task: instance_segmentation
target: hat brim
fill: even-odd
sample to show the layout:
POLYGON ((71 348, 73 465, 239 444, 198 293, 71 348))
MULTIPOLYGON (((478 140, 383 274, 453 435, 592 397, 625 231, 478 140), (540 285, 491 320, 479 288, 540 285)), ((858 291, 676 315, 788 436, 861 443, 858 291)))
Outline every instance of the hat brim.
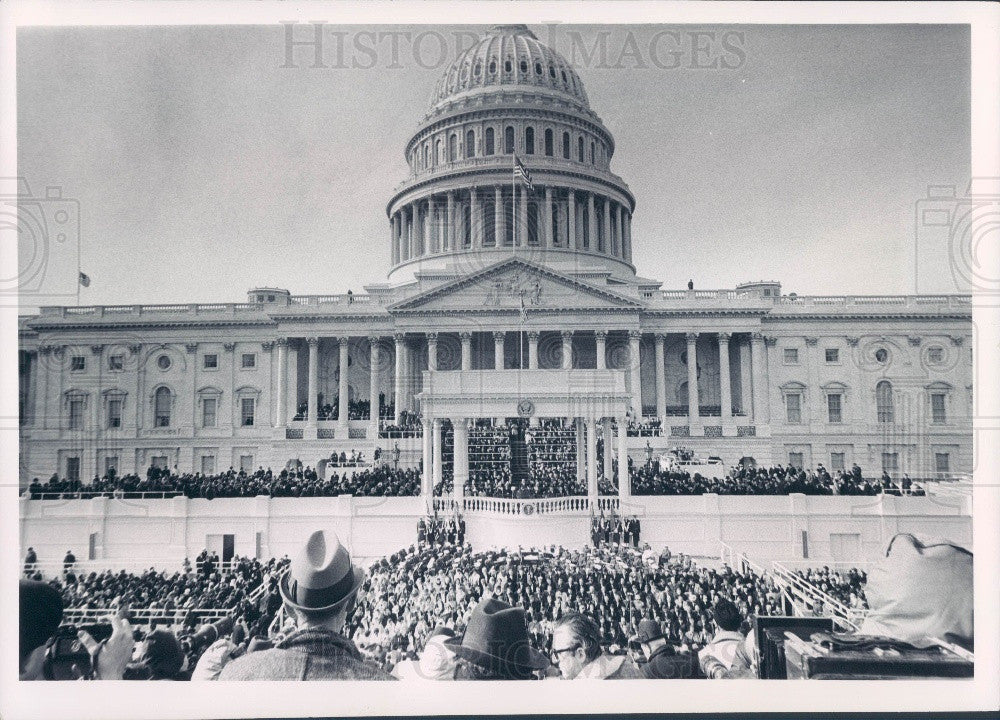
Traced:
POLYGON ((521 669, 530 670, 543 670, 549 667, 550 663, 545 655, 532 648, 526 641, 522 646, 526 652, 520 654, 524 657, 512 659, 503 658, 468 647, 462 645, 464 635, 446 639, 443 644, 458 657, 484 668, 490 669, 505 665, 515 666, 521 669))
POLYGON ((288 585, 291 575, 291 570, 286 571, 282 576, 279 582, 279 592, 285 605, 297 610, 316 613, 325 612, 331 612, 339 609, 355 596, 366 578, 366 573, 364 569, 352 563, 351 567, 354 580, 350 589, 335 603, 321 607, 302 606, 292 598, 288 585))
POLYGON ((639 645, 645 643, 651 642, 658 639, 669 639, 666 633, 662 633, 651 636, 634 636, 628 639, 628 643, 632 646, 639 645))

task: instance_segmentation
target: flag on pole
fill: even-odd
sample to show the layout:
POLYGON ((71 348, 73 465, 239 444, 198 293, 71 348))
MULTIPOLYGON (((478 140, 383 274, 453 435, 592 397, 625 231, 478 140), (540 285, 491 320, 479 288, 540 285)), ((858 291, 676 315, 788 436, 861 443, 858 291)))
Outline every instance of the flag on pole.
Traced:
POLYGON ((91 280, 89 276, 82 272, 79 272, 79 284, 84 287, 89 287, 91 283, 91 280))
POLYGON ((515 180, 521 180, 524 185, 530 190, 533 190, 533 184, 530 175, 517 156, 513 156, 514 163, 513 174, 515 180))
POLYGON ((523 290, 520 294, 520 316, 522 323, 527 321, 528 314, 524 299, 524 295, 523 290))

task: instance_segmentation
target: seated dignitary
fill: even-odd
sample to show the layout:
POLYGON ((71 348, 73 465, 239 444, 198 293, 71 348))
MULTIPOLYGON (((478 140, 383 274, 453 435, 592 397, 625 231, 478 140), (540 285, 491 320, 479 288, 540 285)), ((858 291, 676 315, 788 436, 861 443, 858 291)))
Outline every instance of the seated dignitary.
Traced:
POLYGON ((623 655, 611 655, 602 652, 601 633, 596 623, 588 617, 576 612, 571 612, 559 618, 554 628, 551 655, 553 662, 557 664, 562 678, 567 680, 578 679, 635 679, 644 677, 639 669, 631 659, 623 655))
POLYGON ((739 631, 742 620, 739 611, 731 601, 723 598, 716 603, 713 609, 713 620, 717 630, 710 643, 699 652, 699 663, 702 671, 709 679, 725 679, 749 677, 752 664, 752 659, 746 648, 746 639, 739 631))
POLYGON ((549 665, 548 660, 530 644, 525 613, 521 607, 514 607, 488 596, 474 608, 463 635, 447 639, 444 643, 460 660, 455 679, 468 680, 535 680, 549 665))
POLYGON ((659 623, 651 619, 642 619, 639 624, 637 635, 631 639, 631 645, 640 647, 646 659, 645 663, 639 667, 643 676, 648 679, 690 679, 703 677, 700 671, 697 657, 689 653, 679 653, 663 632, 659 623))
POLYGON ((301 553, 292 560, 289 569, 279 581, 279 589, 286 612, 294 618, 296 629, 277 643, 273 648, 250 653, 225 664, 219 676, 219 680, 321 680, 342 679, 365 680, 390 680, 395 679, 379 668, 365 662, 354 644, 342 634, 346 619, 365 577, 364 569, 355 565, 335 534, 316 531, 311 535, 301 553))

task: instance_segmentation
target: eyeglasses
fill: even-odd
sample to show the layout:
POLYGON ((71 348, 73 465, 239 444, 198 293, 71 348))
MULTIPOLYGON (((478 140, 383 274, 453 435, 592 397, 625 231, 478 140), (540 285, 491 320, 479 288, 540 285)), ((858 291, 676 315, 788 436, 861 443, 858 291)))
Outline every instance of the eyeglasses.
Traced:
POLYGON ((554 663, 558 664, 559 658, 562 653, 574 651, 580 648, 580 645, 574 645, 574 646, 558 649, 553 648, 550 652, 550 657, 554 663))

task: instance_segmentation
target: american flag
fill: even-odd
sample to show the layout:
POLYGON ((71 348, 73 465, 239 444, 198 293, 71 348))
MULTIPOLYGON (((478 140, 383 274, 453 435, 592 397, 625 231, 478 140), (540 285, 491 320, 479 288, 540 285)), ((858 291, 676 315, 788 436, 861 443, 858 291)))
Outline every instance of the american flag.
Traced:
POLYGON ((515 154, 513 157, 514 166, 513 171, 513 176, 515 180, 520 179, 529 190, 533 190, 533 185, 530 175, 517 156, 515 154))

